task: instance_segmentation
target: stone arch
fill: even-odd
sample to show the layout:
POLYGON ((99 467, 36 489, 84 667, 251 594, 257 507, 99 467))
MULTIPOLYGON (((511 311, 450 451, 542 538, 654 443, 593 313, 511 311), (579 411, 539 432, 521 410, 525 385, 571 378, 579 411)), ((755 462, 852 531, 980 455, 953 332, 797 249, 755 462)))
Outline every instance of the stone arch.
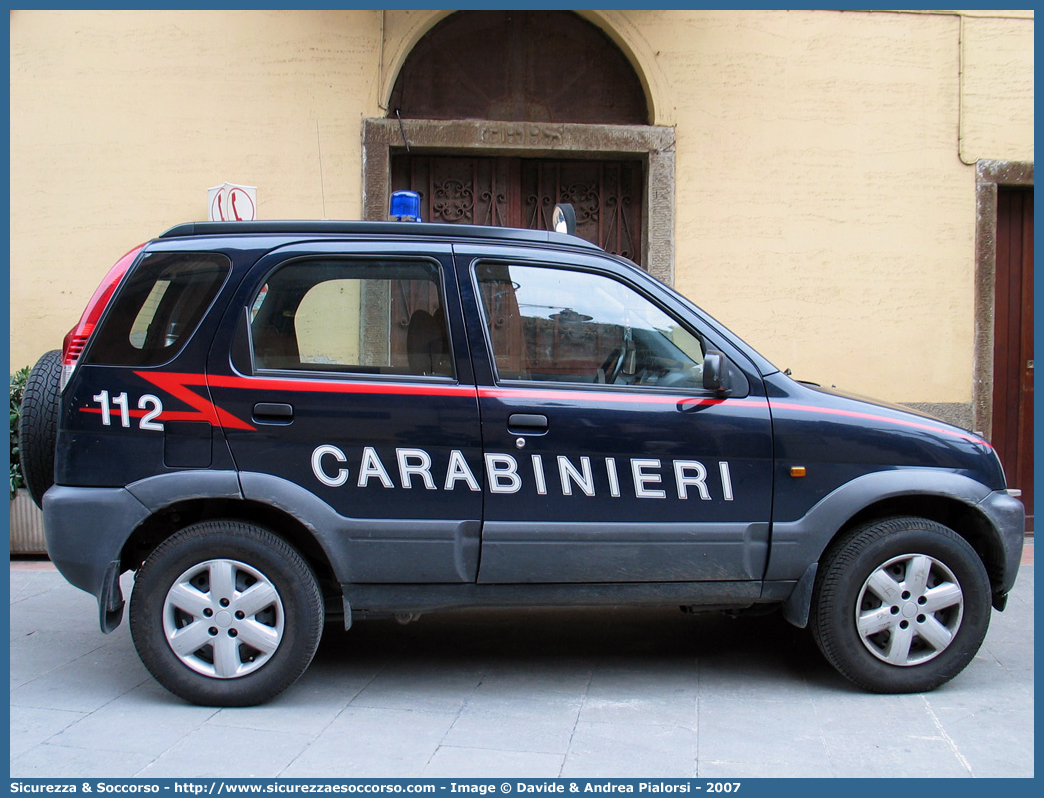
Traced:
POLYGON ((630 63, 644 90, 649 111, 649 125, 670 126, 675 125, 674 106, 670 101, 669 84, 666 73, 662 69, 656 53, 650 46, 628 13, 623 11, 579 10, 574 13, 601 29, 616 45, 630 63))
POLYGON ((400 114, 404 118, 449 119, 473 118, 495 121, 600 124, 648 124, 649 118, 645 88, 629 59, 603 30, 570 11, 523 10, 519 11, 480 11, 457 13, 440 20, 415 46, 398 72, 388 103, 389 116, 400 114))
MULTIPOLYGON (((648 111, 648 123, 655 125, 674 125, 674 108, 669 98, 669 82, 658 61, 655 53, 626 12, 616 11, 580 10, 573 13, 596 27, 613 42, 630 64, 644 92, 648 111)), ((387 111, 395 83, 408 57, 419 42, 435 27, 457 11, 436 11, 382 12, 385 22, 382 26, 384 40, 381 58, 380 107, 387 111)))
POLYGON ((425 38, 462 15, 497 12, 413 12, 407 15, 387 15, 382 88, 386 118, 363 120, 363 190, 364 218, 385 219, 391 186, 392 155, 408 150, 434 155, 469 155, 498 157, 572 159, 636 159, 642 162, 642 230, 640 263, 663 282, 673 283, 674 255, 675 136, 673 127, 649 125, 649 120, 663 119, 665 80, 658 70, 640 69, 640 63, 656 65, 654 56, 621 12, 554 12, 571 18, 566 24, 574 28, 585 26, 600 37, 619 65, 625 66, 629 82, 641 99, 641 112, 621 125, 620 119, 588 117, 578 121, 559 121, 547 114, 527 113, 500 114, 508 118, 475 118, 486 114, 467 110, 441 114, 442 118, 411 117, 408 108, 400 120, 394 111, 402 104, 395 89, 415 52, 423 56, 425 38))

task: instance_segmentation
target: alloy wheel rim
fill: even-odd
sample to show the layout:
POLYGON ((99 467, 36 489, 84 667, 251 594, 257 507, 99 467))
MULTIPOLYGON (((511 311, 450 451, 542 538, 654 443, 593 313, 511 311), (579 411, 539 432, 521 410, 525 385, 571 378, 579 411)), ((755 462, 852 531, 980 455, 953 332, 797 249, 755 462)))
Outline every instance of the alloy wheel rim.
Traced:
POLYGON ((214 678, 227 679, 242 677, 263 667, 277 651, 283 638, 285 617, 281 599, 274 585, 262 572, 240 561, 228 559, 214 559, 199 563, 185 571, 173 582, 164 600, 163 613, 163 629, 168 645, 181 662, 195 672, 214 678))
POLYGON ((892 558, 873 571, 862 585, 856 605, 856 626, 861 642, 878 660, 901 667, 918 665, 933 659, 946 650, 956 635, 963 617, 963 592, 953 572, 942 562, 928 555, 912 553, 892 558))

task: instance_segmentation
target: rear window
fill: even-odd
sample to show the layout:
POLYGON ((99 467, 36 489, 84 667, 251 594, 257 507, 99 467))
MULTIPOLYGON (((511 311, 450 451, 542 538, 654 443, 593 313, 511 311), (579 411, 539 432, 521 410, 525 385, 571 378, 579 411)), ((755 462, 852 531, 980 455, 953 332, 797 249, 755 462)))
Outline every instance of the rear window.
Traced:
POLYGON ((209 253, 153 253, 145 256, 118 293, 90 348, 86 362, 107 365, 153 366, 168 362, 180 352, 197 328, 230 272, 231 263, 224 255, 209 253))

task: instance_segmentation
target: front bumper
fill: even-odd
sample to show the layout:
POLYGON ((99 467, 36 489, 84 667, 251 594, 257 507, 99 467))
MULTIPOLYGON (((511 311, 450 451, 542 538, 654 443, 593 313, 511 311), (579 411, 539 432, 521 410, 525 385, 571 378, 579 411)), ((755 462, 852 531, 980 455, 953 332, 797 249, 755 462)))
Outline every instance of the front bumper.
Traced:
POLYGON ((1001 569, 1000 573, 990 573, 993 586, 993 604, 998 610, 1003 609, 1007 596, 1014 584, 1019 570, 1025 537, 1025 509, 1021 501, 1009 495, 1007 491, 993 491, 977 505, 997 531, 997 540, 1002 549, 1002 555, 999 562, 1001 569))

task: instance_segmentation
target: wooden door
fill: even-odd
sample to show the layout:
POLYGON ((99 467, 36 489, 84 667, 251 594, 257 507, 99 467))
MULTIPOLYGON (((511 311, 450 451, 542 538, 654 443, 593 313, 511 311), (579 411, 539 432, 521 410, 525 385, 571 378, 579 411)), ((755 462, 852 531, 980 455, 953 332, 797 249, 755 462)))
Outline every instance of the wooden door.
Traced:
POLYGON ((1027 515, 1027 531, 1032 533, 1034 500, 1033 489, 1033 285, 1033 191, 1001 189, 998 198, 993 414, 992 439, 1004 466, 1009 487, 1021 489, 1027 515))
POLYGON ((429 222, 478 224, 548 230, 553 206, 561 201, 573 204, 577 218, 577 236, 641 264, 642 164, 636 160, 605 161, 597 160, 535 159, 487 156, 429 156, 400 153, 392 156, 392 190, 411 189, 422 195, 422 219, 429 222))

